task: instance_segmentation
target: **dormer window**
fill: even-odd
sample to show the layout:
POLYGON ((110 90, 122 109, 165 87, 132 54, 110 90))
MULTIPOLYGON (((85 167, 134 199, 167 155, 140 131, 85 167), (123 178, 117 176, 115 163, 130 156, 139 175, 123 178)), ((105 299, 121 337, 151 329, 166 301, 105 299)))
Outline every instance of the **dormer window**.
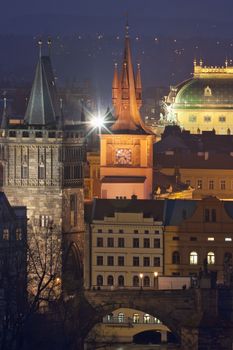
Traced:
POLYGON ((212 91, 208 85, 204 90, 204 96, 207 97, 212 96, 212 91))

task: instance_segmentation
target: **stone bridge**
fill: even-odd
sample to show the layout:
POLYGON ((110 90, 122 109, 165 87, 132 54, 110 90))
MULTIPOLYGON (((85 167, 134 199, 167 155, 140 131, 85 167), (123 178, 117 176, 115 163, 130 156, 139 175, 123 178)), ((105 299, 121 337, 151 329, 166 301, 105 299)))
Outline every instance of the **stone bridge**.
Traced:
POLYGON ((108 314, 119 308, 129 308, 136 309, 149 314, 160 319, 170 330, 180 338, 181 342, 181 348, 185 350, 232 350, 233 328, 232 322, 233 318, 233 308, 232 304, 233 298, 232 290, 206 289, 168 290, 144 290, 121 289, 112 291, 106 290, 85 290, 83 296, 86 302, 82 304, 86 311, 85 315, 91 318, 91 325, 93 326, 97 323, 102 321, 102 317, 108 314))

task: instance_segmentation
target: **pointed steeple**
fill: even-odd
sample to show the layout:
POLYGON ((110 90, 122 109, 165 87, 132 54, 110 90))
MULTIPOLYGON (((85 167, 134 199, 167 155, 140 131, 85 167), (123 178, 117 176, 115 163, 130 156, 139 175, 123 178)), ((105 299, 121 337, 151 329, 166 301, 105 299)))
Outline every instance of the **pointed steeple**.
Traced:
POLYGON ((3 129, 7 129, 8 125, 8 121, 7 108, 7 100, 5 96, 4 99, 4 103, 2 117, 1 123, 1 127, 2 131, 3 129))
POLYGON ((114 74, 112 84, 112 98, 113 106, 116 107, 117 107, 117 102, 119 98, 119 80, 118 71, 118 67, 117 63, 115 63, 114 68, 114 74))
POLYGON ((115 67, 113 83, 114 81, 114 89, 115 95, 113 95, 113 105, 115 110, 116 122, 112 125, 111 130, 118 132, 122 130, 143 131, 144 127, 140 116, 139 109, 141 105, 139 97, 139 93, 141 90, 141 76, 137 76, 138 81, 135 82, 135 78, 132 60, 129 32, 129 26, 127 21, 125 30, 125 43, 124 48, 123 61, 121 70, 120 79, 117 80, 118 75, 116 75, 116 69, 115 67), (116 89, 118 84, 118 90, 116 89), (138 85, 138 91, 136 90, 138 85), (117 93, 117 99, 116 96, 116 91, 117 93))
POLYGON ((142 88, 141 73, 140 64, 138 63, 137 67, 136 84, 136 94, 138 109, 140 109, 142 105, 142 88))
POLYGON ((27 108, 25 115, 25 120, 26 124, 33 126, 56 126, 56 120, 60 113, 59 114, 58 102, 55 83, 50 57, 48 56, 41 56, 41 43, 40 46, 40 52, 38 64, 37 64, 35 76, 27 108))

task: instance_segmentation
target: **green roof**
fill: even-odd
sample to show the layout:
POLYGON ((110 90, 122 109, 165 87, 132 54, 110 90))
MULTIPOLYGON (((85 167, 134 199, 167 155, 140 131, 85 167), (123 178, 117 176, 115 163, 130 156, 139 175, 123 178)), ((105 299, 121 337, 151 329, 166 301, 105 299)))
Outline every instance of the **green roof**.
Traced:
POLYGON ((233 79, 209 78, 193 78, 181 87, 176 96, 174 105, 173 106, 174 109, 203 108, 228 108, 233 109, 233 79), (208 95, 208 91, 205 95, 205 89, 210 89, 208 95))

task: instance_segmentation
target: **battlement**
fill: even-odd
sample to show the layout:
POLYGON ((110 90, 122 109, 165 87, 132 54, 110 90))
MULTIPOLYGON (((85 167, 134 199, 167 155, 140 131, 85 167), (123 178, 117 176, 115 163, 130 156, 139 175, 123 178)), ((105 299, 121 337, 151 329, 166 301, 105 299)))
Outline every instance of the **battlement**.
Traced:
POLYGON ((194 78, 233 78, 233 66, 228 66, 228 62, 226 59, 225 63, 225 66, 203 66, 203 62, 204 61, 200 60, 199 65, 195 59, 194 64, 194 78))

